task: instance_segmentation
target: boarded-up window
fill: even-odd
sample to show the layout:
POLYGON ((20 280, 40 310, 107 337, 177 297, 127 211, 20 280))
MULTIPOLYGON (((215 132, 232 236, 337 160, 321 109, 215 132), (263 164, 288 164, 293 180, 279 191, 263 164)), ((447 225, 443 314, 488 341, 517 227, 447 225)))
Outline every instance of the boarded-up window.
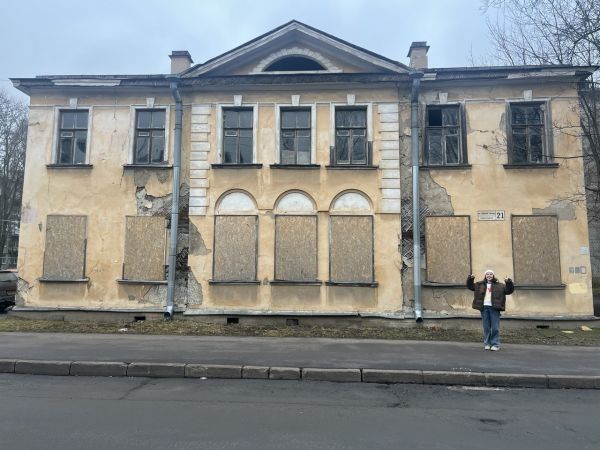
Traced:
POLYGON ((317 216, 289 216, 277 215, 275 221, 276 228, 275 251, 275 279, 290 281, 315 281, 317 277, 317 216))
POLYGON ((456 216, 434 217, 429 216, 425 221, 426 245, 427 277, 427 281, 433 283, 456 284, 463 284, 466 278, 471 272, 470 229, 470 218, 465 216, 456 216))
POLYGON ((79 280, 85 278, 86 234, 86 229, 87 217, 83 216, 47 215, 46 232, 46 238, 44 258, 43 278, 47 280, 79 280))
POLYGON ((125 252, 123 270, 123 278, 127 280, 158 281, 165 281, 165 256, 166 238, 165 217, 129 216, 126 219, 125 252))
POLYGON ((213 281, 256 281, 257 240, 257 215, 245 216, 240 215, 232 216, 215 216, 214 254, 213 265, 213 281))
POLYGON ((330 281, 335 282, 345 282, 370 283, 374 281, 373 253, 373 216, 359 216, 331 215, 330 220, 330 281))
POLYGON ((515 282, 521 285, 544 286, 561 284, 560 261, 557 216, 512 216, 512 229, 514 274, 515 282))

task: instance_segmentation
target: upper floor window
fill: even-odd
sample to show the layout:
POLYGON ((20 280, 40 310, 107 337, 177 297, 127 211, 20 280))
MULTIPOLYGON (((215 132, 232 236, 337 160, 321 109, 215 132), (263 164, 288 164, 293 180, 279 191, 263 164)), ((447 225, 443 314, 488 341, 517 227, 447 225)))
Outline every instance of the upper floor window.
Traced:
POLYGON ((166 113, 164 109, 149 109, 145 110, 137 110, 136 115, 135 143, 133 160, 134 164, 160 164, 164 163, 165 155, 165 117, 166 113))
POLYGON ((268 71, 288 71, 292 72, 299 71, 310 71, 327 70, 320 63, 312 59, 302 56, 289 56, 276 60, 263 70, 268 71))
POLYGON ((311 163, 311 109, 294 109, 290 110, 281 110, 281 128, 280 132, 281 140, 280 147, 281 151, 280 160, 281 164, 299 165, 311 163))
POLYGON ((253 118, 254 114, 252 108, 229 108, 223 110, 223 155, 222 162, 225 164, 253 164, 253 118))
POLYGON ((86 164, 87 134, 88 136, 88 120, 89 114, 88 110, 62 110, 60 114, 59 146, 57 158, 57 163, 65 165, 86 164))
POLYGON ((466 164, 467 160, 466 146, 463 140, 461 113, 460 105, 451 105, 445 106, 431 105, 426 108, 426 118, 424 156, 424 164, 428 166, 441 166, 466 164))
POLYGON ((545 105, 541 103, 513 103, 509 105, 509 162, 513 164, 536 164, 549 162, 549 153, 545 133, 546 122, 545 111, 545 105))
POLYGON ((370 165, 371 161, 370 148, 367 138, 367 112, 366 108, 336 108, 335 113, 335 147, 332 153, 332 165, 370 165))

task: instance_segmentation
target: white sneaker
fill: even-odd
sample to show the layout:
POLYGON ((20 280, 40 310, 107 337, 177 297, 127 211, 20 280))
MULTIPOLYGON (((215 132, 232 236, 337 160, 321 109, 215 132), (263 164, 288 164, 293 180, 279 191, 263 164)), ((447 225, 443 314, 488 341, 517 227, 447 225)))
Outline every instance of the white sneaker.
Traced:
POLYGON ((500 349, 500 347, 496 345, 492 345, 494 346, 491 346, 490 350, 493 351, 499 351, 500 349))
POLYGON ((484 350, 490 350, 491 348, 492 347, 488 344, 487 343, 484 347, 484 350))

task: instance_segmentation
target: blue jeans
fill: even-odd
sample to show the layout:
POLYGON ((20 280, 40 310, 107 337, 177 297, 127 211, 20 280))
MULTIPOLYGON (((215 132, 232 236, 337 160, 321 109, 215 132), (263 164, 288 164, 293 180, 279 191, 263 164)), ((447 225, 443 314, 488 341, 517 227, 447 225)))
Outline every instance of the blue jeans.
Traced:
POLYGON ((499 346, 500 344, 499 330, 500 320, 500 311, 495 309, 490 306, 484 306, 484 308, 481 312, 481 315, 483 324, 484 344, 487 345, 494 345, 499 346))

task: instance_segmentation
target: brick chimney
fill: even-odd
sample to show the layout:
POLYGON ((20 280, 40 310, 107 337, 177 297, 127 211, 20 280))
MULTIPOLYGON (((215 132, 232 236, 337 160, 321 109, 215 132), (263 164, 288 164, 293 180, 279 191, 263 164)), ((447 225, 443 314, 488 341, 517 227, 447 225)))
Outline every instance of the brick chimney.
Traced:
POLYGON ((428 68, 428 62, 427 53, 430 47, 428 46, 426 41, 416 41, 412 43, 407 56, 410 58, 409 67, 416 69, 424 69, 428 68))
POLYGON ((168 56, 171 60, 171 74, 177 74, 186 70, 190 68, 193 61, 189 52, 185 50, 183 51, 172 51, 172 54, 168 56))

